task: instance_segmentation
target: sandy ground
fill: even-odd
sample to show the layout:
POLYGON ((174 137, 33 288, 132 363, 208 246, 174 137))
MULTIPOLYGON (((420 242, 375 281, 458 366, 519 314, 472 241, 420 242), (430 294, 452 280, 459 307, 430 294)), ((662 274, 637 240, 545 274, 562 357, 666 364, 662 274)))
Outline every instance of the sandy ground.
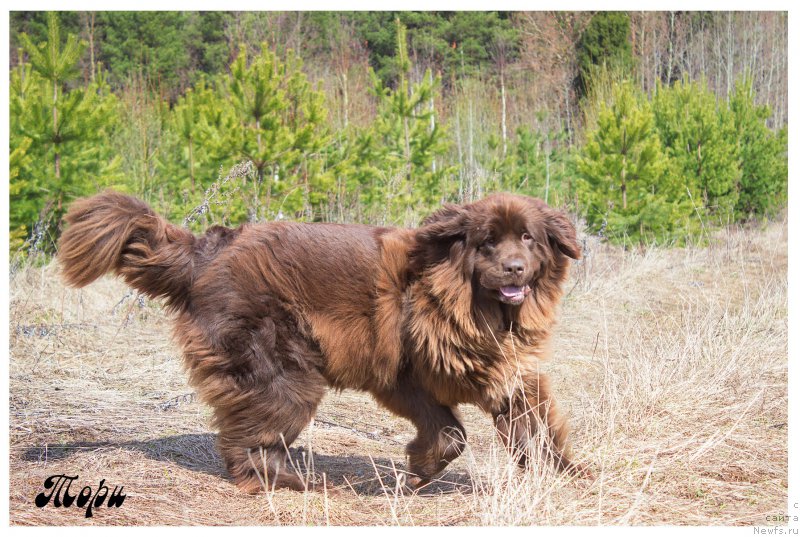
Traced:
POLYGON ((208 408, 197 401, 182 372, 178 351, 170 341, 169 320, 156 302, 136 300, 120 282, 106 278, 80 291, 63 288, 54 265, 26 268, 12 275, 10 305, 10 522, 16 525, 327 525, 641 524, 776 525, 770 517, 785 514, 787 494, 787 235, 785 222, 759 229, 721 231, 706 247, 625 251, 585 238, 585 259, 572 268, 549 369, 557 398, 570 417, 576 455, 594 468, 597 479, 570 481, 543 464, 528 473, 516 470, 497 446, 489 419, 474 408, 463 407, 470 447, 435 484, 414 495, 396 488, 396 470, 404 467, 404 445, 414 436, 411 425, 381 409, 365 393, 328 393, 313 423, 290 450, 301 471, 334 486, 330 494, 282 491, 254 496, 243 495, 230 483, 214 446, 208 408), (84 486, 123 486, 126 499, 120 507, 99 506, 88 519, 83 508, 33 505, 46 477, 56 474, 78 475, 70 491, 75 494, 84 486))

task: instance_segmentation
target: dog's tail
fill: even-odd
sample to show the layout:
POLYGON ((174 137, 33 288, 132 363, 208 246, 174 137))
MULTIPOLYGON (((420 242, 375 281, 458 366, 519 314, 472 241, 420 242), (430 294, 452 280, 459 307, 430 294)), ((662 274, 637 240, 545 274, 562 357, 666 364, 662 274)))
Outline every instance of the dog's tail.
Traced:
POLYGON ((179 308, 187 302, 193 275, 193 252, 196 239, 192 233, 169 222, 155 213, 147 204, 136 198, 111 191, 106 191, 96 196, 75 200, 65 218, 68 226, 60 238, 57 256, 61 264, 64 279, 70 286, 83 287, 109 272, 122 276, 127 284, 153 298, 166 298, 167 306, 179 308))

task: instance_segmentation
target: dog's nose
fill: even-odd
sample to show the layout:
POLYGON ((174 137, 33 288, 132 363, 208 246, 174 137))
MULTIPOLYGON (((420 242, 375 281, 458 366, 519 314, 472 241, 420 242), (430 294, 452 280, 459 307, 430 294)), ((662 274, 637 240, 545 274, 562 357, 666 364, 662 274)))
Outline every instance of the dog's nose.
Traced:
POLYGON ((524 262, 520 259, 511 259, 513 260, 504 261, 502 264, 504 273, 508 275, 513 275, 522 274, 524 271, 524 262))

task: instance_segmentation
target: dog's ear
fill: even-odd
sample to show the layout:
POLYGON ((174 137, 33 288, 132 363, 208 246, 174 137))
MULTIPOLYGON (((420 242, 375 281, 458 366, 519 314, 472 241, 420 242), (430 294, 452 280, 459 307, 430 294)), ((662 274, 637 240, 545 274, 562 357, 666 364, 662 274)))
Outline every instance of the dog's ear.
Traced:
POLYGON ((573 225, 564 213, 549 209, 545 224, 547 235, 561 253, 571 258, 576 260, 581 258, 581 250, 576 238, 576 232, 573 225))
POLYGON ((438 264, 450 258, 452 247, 457 243, 462 243, 466 241, 468 212, 462 206, 451 204, 447 204, 424 220, 422 224, 416 231, 416 244, 411 253, 410 268, 412 273, 418 274, 427 267, 438 264))
POLYGON ((417 233, 418 240, 425 242, 433 242, 450 241, 466 237, 466 210, 461 206, 453 204, 445 204, 442 208, 437 211, 423 220, 422 225, 418 228, 417 233))

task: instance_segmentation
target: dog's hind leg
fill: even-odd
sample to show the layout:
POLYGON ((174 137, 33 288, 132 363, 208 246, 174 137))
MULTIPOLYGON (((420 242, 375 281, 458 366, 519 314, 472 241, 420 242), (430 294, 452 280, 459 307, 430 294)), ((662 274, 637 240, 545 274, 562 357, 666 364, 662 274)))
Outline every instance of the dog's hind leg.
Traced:
POLYGON ((248 493, 256 493, 264 489, 285 488, 302 491, 315 489, 314 485, 305 481, 300 474, 287 464, 287 450, 310 421, 325 391, 324 379, 309 378, 320 374, 315 372, 286 371, 267 385, 254 387, 230 395, 229 404, 215 409, 214 423, 219 429, 217 445, 232 479, 240 489, 248 493))
MULTIPOLYGON (((200 323, 193 317, 180 318, 175 338, 182 347, 191 385, 196 389, 200 399, 213 409, 212 425, 218 430, 217 446, 232 479, 243 492, 255 493, 265 488, 288 488, 299 490, 311 488, 287 462, 287 449, 312 419, 327 387, 327 382, 320 371, 321 356, 315 347, 296 335, 296 326, 275 307, 273 317, 238 316, 223 310, 200 323)), ((223 305, 232 303, 233 299, 216 301, 223 305)), ((259 304, 263 307, 267 298, 262 297, 259 304)), ((204 305, 204 312, 211 310, 211 305, 204 305)))
POLYGON ((442 405, 435 401, 432 396, 419 387, 401 383, 400 387, 394 392, 375 394, 377 401, 391 411, 411 421, 417 427, 417 435, 406 447, 409 474, 405 482, 414 489, 426 484, 452 461, 460 455, 466 445, 466 432, 461 422, 460 415, 456 408, 442 405))

